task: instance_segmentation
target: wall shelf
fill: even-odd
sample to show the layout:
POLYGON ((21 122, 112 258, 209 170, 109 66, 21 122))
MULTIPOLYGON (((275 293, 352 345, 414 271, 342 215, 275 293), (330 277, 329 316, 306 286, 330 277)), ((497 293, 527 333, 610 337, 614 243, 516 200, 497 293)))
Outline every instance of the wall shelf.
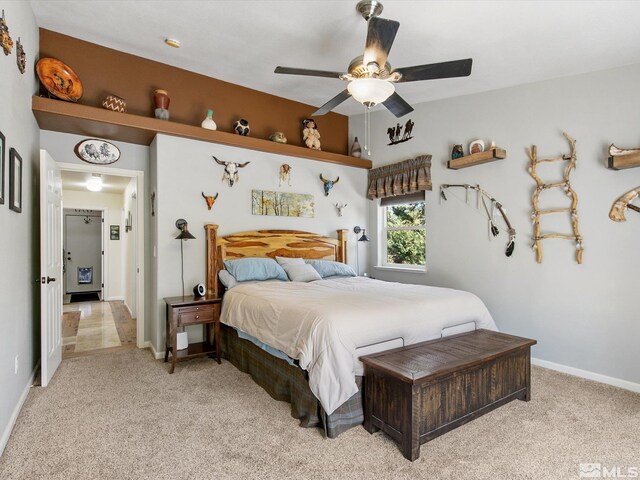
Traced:
POLYGON ((619 170, 631 168, 636 167, 640 167, 640 152, 636 153, 631 153, 624 155, 609 156, 607 166, 610 169, 615 170, 619 170))
POLYGON ((506 158, 506 150, 499 148, 490 148, 489 150, 465 156, 453 160, 449 160, 447 164, 448 168, 456 170, 482 164, 487 163, 506 158))
POLYGON ((323 151, 318 151, 294 145, 280 144, 259 138, 247 137, 225 132, 208 130, 196 126, 161 120, 154 118, 116 112, 104 109, 36 96, 32 100, 32 110, 39 126, 42 129, 144 145, 150 145, 156 134, 162 134, 276 154, 309 159, 358 168, 370 169, 373 165, 370 160, 323 151))

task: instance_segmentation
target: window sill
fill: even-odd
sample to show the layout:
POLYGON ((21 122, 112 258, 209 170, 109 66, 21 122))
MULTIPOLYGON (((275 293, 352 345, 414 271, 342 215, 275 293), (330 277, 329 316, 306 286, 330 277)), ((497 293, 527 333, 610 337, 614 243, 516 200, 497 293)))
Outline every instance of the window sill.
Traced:
POLYGON ((426 267, 409 267, 391 266, 384 265, 380 266, 373 266, 374 270, 387 271, 418 274, 425 274, 427 271, 426 267))

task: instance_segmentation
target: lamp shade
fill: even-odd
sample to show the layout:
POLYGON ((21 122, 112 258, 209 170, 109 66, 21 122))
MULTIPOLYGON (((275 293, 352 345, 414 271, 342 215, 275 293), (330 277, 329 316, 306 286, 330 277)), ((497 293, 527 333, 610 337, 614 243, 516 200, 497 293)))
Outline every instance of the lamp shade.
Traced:
POLYGON ((357 240, 360 242, 368 242, 369 240, 369 239, 366 235, 366 230, 364 229, 362 229, 362 236, 357 240))
POLYGON ((347 87, 348 92, 359 102, 365 105, 370 106, 376 105, 385 101, 395 92, 395 87, 391 82, 375 78, 359 78, 351 81, 347 87))
POLYGON ((102 178, 100 176, 94 175, 87 179, 86 186, 86 187, 89 191, 98 192, 102 190, 103 186, 102 178))
POLYGON ((181 240, 194 239, 197 238, 193 236, 188 230, 188 225, 185 219, 178 219, 176 222, 176 226, 180 231, 179 235, 175 238, 181 240))

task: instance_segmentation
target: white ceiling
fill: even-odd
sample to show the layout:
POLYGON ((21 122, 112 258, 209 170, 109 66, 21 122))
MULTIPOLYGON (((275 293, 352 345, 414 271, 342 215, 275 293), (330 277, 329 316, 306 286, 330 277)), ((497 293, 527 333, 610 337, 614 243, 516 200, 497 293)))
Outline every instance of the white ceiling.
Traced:
MULTIPOLYGON (((346 85, 340 80, 273 74, 277 65, 295 67, 345 71, 351 59, 362 53, 366 34, 366 23, 355 9, 356 0, 277 0, 158 1, 32 0, 32 4, 39 26, 109 47, 273 94, 318 106, 340 92, 346 85), (162 41, 167 37, 175 37, 183 43, 179 50, 168 47, 162 41)), ((397 91, 411 104, 632 64, 640 62, 640 1, 423 1, 383 0, 384 10, 382 17, 398 20, 401 25, 388 60, 395 68, 471 57, 474 61, 471 77, 400 84, 397 91)), ((350 99, 335 111, 348 115, 362 113, 363 106, 350 99)))
MULTIPOLYGON (((70 171, 61 171, 63 190, 67 190, 84 191, 90 193, 94 193, 87 190, 86 185, 87 180, 91 177, 91 173, 70 171)), ((99 193, 123 193, 131 180, 130 177, 107 175, 101 175, 103 182, 103 190, 99 193)))

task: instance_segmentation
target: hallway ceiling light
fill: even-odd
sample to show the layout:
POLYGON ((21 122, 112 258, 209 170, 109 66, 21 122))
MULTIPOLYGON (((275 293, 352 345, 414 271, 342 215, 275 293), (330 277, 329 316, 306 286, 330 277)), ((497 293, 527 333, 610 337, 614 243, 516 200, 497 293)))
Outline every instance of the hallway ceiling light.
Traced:
POLYGON ((86 188, 90 191, 94 192, 98 192, 102 190, 103 188, 103 184, 101 176, 96 174, 94 174, 87 180, 86 184, 86 188))

